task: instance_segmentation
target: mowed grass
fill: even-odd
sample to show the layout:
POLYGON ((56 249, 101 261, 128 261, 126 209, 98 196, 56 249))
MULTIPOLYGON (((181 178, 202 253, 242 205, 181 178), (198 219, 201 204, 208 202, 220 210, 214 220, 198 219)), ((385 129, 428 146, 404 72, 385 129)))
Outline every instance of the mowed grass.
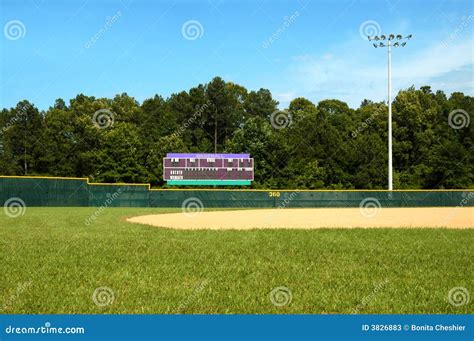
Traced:
POLYGON ((178 231, 128 223, 123 218, 127 216, 178 211, 172 209, 108 208, 98 214, 95 224, 86 227, 84 221, 95 212, 96 208, 28 208, 22 217, 9 218, 3 212, 0 216, 0 258, 1 264, 0 313, 283 313, 456 313, 473 313, 473 302, 456 307, 448 303, 448 292, 455 287, 463 287, 474 295, 473 264, 474 230, 418 229, 343 229, 297 230, 207 231, 178 231), (98 287, 108 287, 113 291, 114 299, 110 305, 97 306, 91 297, 98 287), (280 306, 273 305, 270 292, 277 287, 287 287, 291 292, 291 302, 283 295, 276 297, 287 304, 280 306))

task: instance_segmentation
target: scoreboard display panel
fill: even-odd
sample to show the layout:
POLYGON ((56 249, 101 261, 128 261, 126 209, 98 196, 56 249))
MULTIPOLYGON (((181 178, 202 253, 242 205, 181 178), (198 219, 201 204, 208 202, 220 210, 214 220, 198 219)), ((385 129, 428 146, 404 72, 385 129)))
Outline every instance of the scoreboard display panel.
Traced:
POLYGON ((163 160, 163 177, 168 185, 250 185, 254 178, 254 161, 249 154, 225 154, 189 153, 185 154, 181 153, 168 153, 163 160))

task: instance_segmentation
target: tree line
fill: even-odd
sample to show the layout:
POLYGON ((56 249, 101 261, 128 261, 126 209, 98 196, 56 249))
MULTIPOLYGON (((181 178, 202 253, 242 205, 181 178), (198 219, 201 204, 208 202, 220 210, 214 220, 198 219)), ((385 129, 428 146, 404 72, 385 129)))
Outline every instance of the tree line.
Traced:
MULTIPOLYGON (((125 93, 110 99, 79 94, 67 104, 60 98, 48 110, 40 111, 28 100, 21 101, 13 108, 3 108, 0 115, 0 175, 34 175, 80 177, 88 177, 94 182, 150 183, 155 187, 165 187, 162 177, 162 158, 169 152, 211 152, 250 153, 255 161, 255 188, 342 189, 386 189, 387 182, 387 103, 364 100, 356 110, 336 99, 323 100, 316 104, 304 98, 295 98, 285 110, 278 110, 278 103, 267 88, 252 92, 237 84, 216 77, 209 82, 172 95, 166 99, 157 95, 140 103, 125 93)), ((394 188, 421 189, 450 188, 471 188, 474 183, 474 125, 470 121, 470 114, 474 112, 473 97, 457 92, 448 96, 441 91, 433 92, 428 85, 417 89, 411 87, 398 93, 393 103, 393 146, 394 188)))

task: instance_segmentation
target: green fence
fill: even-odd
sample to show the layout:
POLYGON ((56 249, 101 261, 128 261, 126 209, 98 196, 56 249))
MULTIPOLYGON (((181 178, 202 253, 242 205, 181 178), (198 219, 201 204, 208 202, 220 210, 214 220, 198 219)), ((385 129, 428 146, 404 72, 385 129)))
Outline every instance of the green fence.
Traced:
POLYGON ((18 178, 2 177, 0 180, 0 200, 2 203, 11 198, 19 198, 24 201, 27 206, 89 206, 89 186, 86 179, 69 179, 47 178, 18 178))
POLYGON ((100 206, 123 207, 149 207, 149 185, 101 185, 95 184, 93 185, 89 185, 89 201, 88 206, 100 206))
POLYGON ((204 207, 279 207, 283 208, 290 207, 359 207, 362 201, 379 203, 384 207, 421 207, 444 206, 474 206, 474 194, 473 190, 459 191, 395 191, 391 192, 383 191, 258 191, 240 191, 210 190, 202 191, 196 190, 168 191, 150 191, 150 207, 178 207, 188 198, 197 198, 203 203, 204 207))
POLYGON ((151 190, 148 184, 90 184, 87 179, 66 178, 0 177, 0 202, 4 203, 13 198, 19 198, 28 206, 74 206, 151 207, 181 207, 186 200, 191 199, 202 202, 203 207, 263 208, 278 207, 359 207, 362 202, 379 204, 383 207, 474 206, 474 190, 416 191, 296 191, 232 190, 151 190))

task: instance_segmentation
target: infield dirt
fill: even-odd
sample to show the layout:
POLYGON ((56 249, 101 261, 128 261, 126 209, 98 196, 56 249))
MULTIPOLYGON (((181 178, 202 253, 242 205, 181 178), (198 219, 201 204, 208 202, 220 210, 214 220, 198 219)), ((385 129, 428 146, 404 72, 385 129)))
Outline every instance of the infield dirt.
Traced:
POLYGON ((294 229, 343 228, 474 228, 474 207, 430 207, 428 208, 313 208, 256 209, 246 210, 186 212, 138 216, 126 219, 130 222, 175 229, 194 230, 199 229, 222 230, 234 229, 238 230, 257 229, 277 229, 281 228, 294 229))

